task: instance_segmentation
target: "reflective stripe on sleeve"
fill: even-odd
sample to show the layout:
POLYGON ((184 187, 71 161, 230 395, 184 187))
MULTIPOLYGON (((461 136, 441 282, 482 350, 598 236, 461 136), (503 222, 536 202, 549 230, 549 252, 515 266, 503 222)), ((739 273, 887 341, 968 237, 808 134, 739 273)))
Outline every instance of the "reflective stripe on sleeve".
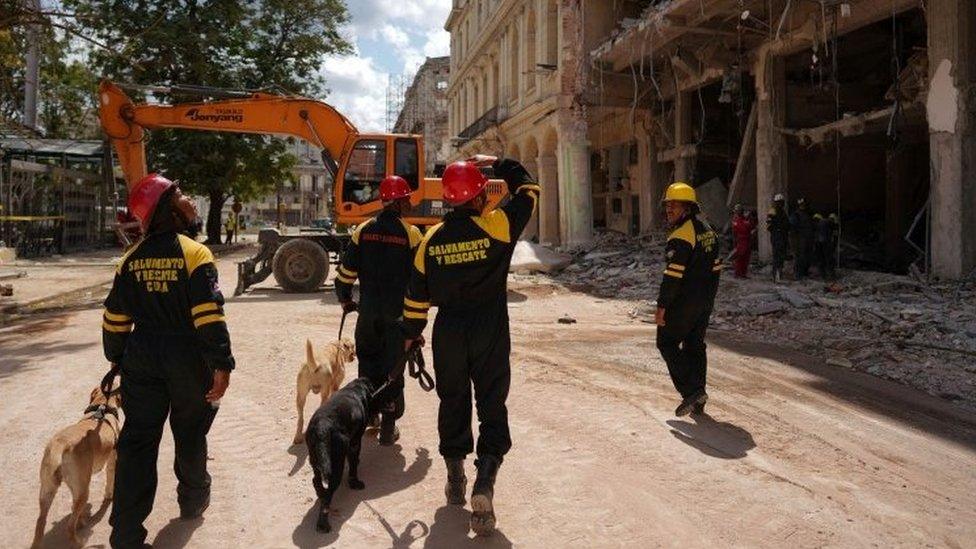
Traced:
POLYGON ((221 314, 210 314, 194 319, 194 324, 195 328, 200 328, 200 327, 211 323, 220 322, 225 322, 225 317, 221 314))

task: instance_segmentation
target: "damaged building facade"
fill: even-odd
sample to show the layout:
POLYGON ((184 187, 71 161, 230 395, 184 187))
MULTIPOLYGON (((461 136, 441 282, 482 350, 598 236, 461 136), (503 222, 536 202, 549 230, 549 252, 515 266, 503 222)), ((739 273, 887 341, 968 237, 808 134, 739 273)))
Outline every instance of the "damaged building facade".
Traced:
MULTIPOLYGON (((912 265, 940 277, 960 278, 976 269, 976 167, 976 3, 965 0, 663 0, 601 2, 581 0, 457 0, 446 27, 451 32, 453 75, 449 89, 451 135, 455 135, 455 159, 477 152, 504 153, 521 159, 544 186, 536 235, 541 242, 569 245, 584 242, 595 226, 637 235, 661 228, 660 196, 673 180, 690 181, 705 199, 706 212, 716 226, 723 225, 732 204, 741 203, 764 216, 775 193, 784 193, 791 204, 803 197, 814 212, 841 216, 843 258, 847 265, 902 271, 912 265)), ((769 258, 771 246, 765 235, 759 239, 760 257, 769 258)))

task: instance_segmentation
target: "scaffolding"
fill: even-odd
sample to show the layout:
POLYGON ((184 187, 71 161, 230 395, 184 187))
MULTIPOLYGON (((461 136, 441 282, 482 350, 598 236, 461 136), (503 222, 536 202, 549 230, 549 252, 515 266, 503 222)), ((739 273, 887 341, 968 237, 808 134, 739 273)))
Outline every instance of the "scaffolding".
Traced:
POLYGON ((386 92, 386 108, 385 119, 386 131, 392 133, 397 123, 398 118, 404 106, 406 93, 413 79, 412 75, 402 74, 397 75, 391 74, 388 77, 388 84, 386 92))

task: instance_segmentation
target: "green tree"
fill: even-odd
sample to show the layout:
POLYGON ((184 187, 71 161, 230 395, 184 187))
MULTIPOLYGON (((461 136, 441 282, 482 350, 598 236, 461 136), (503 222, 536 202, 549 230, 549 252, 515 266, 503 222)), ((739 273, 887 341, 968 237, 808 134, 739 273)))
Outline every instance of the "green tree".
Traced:
MULTIPOLYGON (((241 89, 277 89, 312 97, 326 92, 320 69, 324 55, 349 53, 352 47, 339 31, 349 17, 343 0, 185 0, 178 2, 162 0, 64 0, 64 5, 93 32, 92 38, 103 44, 125 44, 120 52, 95 48, 90 55, 93 63, 107 78, 141 84, 188 84, 241 89)), ((232 195, 241 200, 265 195, 288 178, 295 159, 287 155, 284 142, 263 136, 172 130, 151 132, 148 151, 151 170, 164 172, 193 194, 207 196, 211 202, 206 225, 209 243, 220 240, 222 207, 232 195)), ((157 99, 168 101, 201 100, 197 97, 157 94, 157 99)))
POLYGON ((59 28, 49 14, 28 10, 20 0, 0 0, 0 120, 22 122, 26 65, 26 54, 31 27, 36 28, 40 57, 40 75, 38 99, 38 125, 47 138, 79 139, 100 137, 95 108, 96 77, 82 60, 83 51, 72 33, 64 29, 72 28, 62 20, 59 28))

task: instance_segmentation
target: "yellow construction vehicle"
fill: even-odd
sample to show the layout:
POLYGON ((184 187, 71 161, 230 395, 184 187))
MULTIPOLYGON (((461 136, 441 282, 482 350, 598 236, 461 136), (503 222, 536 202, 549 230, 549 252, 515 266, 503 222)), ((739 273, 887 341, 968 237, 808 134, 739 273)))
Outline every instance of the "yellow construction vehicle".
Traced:
MULTIPOLYGON (((416 190, 411 197, 412 208, 406 220, 421 227, 438 223, 445 210, 440 179, 424 176, 424 144, 421 136, 390 134, 360 134, 351 122, 330 105, 313 99, 262 92, 229 90, 191 86, 152 87, 124 85, 103 80, 99 88, 99 115, 103 129, 112 141, 129 189, 148 172, 144 146, 146 130, 166 128, 291 136, 300 138, 321 149, 323 163, 333 179, 334 221, 340 224, 351 225, 363 222, 383 207, 378 197, 380 180, 389 175, 400 175, 416 190), (190 95, 208 99, 200 102, 171 104, 134 104, 122 88, 185 96, 190 95)), ((336 263, 349 237, 332 231, 303 231, 297 235, 282 235, 275 229, 263 229, 259 235, 260 251, 256 256, 239 264, 239 279, 235 296, 274 273, 277 282, 287 292, 315 292, 327 277, 330 263, 336 263)), ((488 186, 489 208, 497 206, 508 192, 503 182, 492 179, 488 186)))

